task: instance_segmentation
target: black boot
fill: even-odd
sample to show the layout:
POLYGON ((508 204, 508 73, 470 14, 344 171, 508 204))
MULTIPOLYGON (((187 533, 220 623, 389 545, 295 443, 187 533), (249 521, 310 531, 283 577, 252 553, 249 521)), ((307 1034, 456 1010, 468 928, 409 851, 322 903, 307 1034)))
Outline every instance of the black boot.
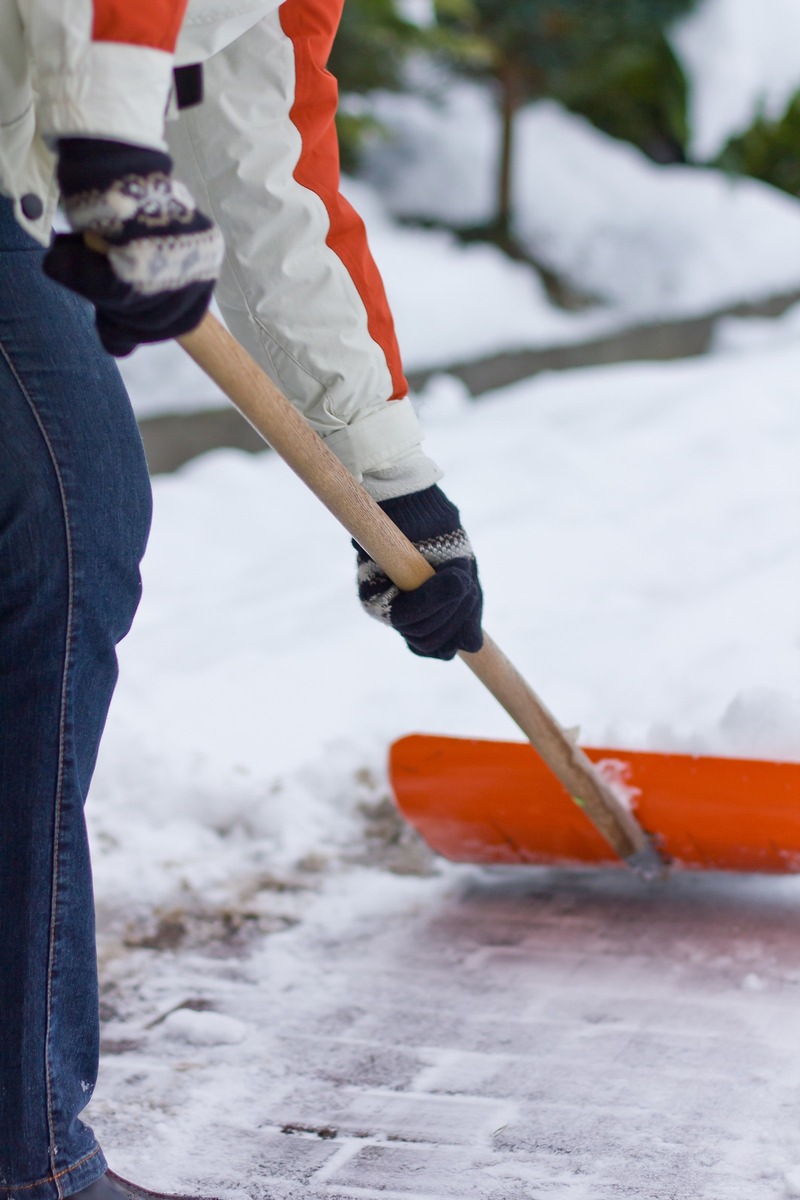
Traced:
MULTIPOLYGON (((80 1192, 74 1194, 69 1200, 198 1200, 197 1197, 154 1192, 126 1181, 109 1170, 106 1173, 80 1192)), ((214 1200, 209 1197, 203 1200, 214 1200)))

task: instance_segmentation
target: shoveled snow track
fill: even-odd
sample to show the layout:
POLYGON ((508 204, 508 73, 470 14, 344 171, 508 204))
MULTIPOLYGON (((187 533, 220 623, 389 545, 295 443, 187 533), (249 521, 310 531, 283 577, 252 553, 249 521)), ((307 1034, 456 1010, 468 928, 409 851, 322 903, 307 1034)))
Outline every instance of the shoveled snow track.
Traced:
POLYGON ((800 1147, 800 880, 727 876, 677 878, 665 886, 647 886, 624 873, 486 872, 447 867, 440 877, 398 879, 361 867, 331 878, 305 908, 300 924, 254 942, 246 952, 224 957, 150 949, 128 950, 107 967, 127 1006, 108 1026, 102 1092, 92 1114, 114 1168, 154 1187, 194 1188, 208 1195, 314 1200, 479 1198, 485 1200, 645 1198, 649 1200, 766 1200, 796 1193, 800 1147), (343 926, 343 910, 363 913, 343 926))

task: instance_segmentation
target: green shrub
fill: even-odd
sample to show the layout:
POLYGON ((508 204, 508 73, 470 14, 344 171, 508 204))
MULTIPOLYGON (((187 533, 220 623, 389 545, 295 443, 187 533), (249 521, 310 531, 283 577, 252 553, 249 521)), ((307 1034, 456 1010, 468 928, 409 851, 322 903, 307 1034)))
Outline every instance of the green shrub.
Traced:
POLYGON ((688 91, 685 76, 666 39, 662 36, 650 44, 622 45, 609 52, 602 64, 585 78, 577 77, 565 89, 561 100, 571 109, 584 115, 597 127, 613 137, 628 141, 642 149, 650 158, 659 163, 684 162, 689 138, 688 91))
MULTIPOLYGON (((399 16, 393 0, 346 0, 340 25, 328 66, 337 79, 342 92, 360 94, 376 89, 400 90, 403 86, 403 66, 408 55, 425 41, 425 31, 399 16)), ((353 170, 357 165, 360 148, 366 134, 376 129, 376 121, 365 113, 355 112, 343 107, 337 117, 337 124, 342 162, 345 169, 353 170)))
POLYGON ((777 121, 767 120, 762 113, 745 133, 731 140, 716 161, 715 165, 733 174, 747 175, 764 181, 794 196, 800 196, 800 91, 791 100, 783 116, 777 121))
POLYGON ((499 85, 503 130, 497 191, 496 231, 510 232, 514 118, 520 106, 533 98, 551 97, 580 112, 610 133, 633 141, 658 161, 682 160, 687 136, 686 85, 680 68, 664 36, 670 23, 691 9, 696 0, 439 0, 438 11, 442 22, 485 43, 487 70, 499 85))

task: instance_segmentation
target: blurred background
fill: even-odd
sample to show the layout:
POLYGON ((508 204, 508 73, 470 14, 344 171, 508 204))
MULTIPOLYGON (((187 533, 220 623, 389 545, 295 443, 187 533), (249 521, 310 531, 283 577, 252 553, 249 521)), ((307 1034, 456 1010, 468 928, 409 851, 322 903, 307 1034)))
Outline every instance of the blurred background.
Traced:
MULTIPOLYGON (((778 330, 736 318, 781 318, 800 296, 800 11, 795 0, 552 0, 348 0, 330 65, 341 86, 340 135, 346 192, 364 217, 393 305, 407 370, 417 392, 435 372, 453 373, 473 396, 544 370, 632 360, 684 357, 778 330)), ((156 471, 172 468, 201 449, 222 444, 258 447, 256 438, 172 346, 141 351, 123 366, 156 471)), ((791 313, 780 326, 781 336, 793 328, 791 313)))

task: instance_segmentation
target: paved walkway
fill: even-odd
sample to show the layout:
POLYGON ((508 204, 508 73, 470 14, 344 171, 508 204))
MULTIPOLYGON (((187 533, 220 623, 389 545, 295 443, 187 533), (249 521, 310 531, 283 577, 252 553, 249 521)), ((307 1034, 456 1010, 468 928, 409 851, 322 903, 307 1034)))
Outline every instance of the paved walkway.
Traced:
POLYGON ((652 888, 623 873, 480 872, 447 868, 441 877, 399 879, 374 869, 352 868, 327 881, 312 897, 277 895, 284 931, 246 941, 174 950, 142 947, 111 953, 106 969, 106 1049, 102 1091, 92 1111, 113 1166, 141 1182, 279 1200, 437 1200, 461 1196, 492 1200, 605 1200, 614 1196, 657 1200, 763 1200, 800 1194, 800 880, 689 876, 652 888))

